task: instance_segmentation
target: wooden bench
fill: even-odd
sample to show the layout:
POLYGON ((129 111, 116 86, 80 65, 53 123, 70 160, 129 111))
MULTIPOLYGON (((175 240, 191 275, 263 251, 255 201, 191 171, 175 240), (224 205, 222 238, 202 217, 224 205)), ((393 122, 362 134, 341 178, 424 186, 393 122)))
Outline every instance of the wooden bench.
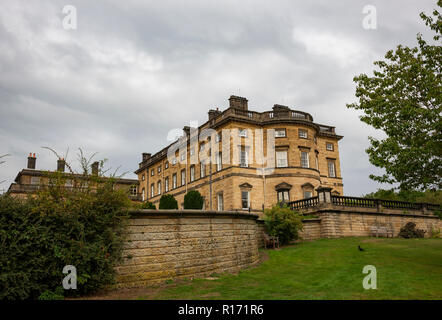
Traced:
POLYGON ((275 249, 276 247, 279 248, 279 238, 277 237, 270 236, 264 232, 263 231, 263 236, 266 250, 269 244, 274 246, 272 247, 275 249))
POLYGON ((370 236, 380 237, 378 236, 385 237, 393 237, 393 229, 387 226, 375 225, 370 227, 370 236))

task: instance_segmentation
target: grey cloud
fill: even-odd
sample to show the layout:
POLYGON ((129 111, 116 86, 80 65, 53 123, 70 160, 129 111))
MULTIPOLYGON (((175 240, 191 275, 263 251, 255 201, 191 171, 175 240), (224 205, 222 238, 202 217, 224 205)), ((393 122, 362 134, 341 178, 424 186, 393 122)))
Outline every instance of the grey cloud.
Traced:
POLYGON ((167 134, 172 128, 181 128, 193 120, 206 121, 208 108, 226 108, 229 94, 240 94, 247 97, 252 108, 259 111, 267 110, 275 103, 282 103, 310 113, 317 122, 335 126, 338 133, 345 136, 340 144, 345 193, 356 196, 375 190, 379 185, 369 180, 368 175, 377 169, 371 166, 364 151, 368 144, 367 135, 380 135, 359 121, 357 111, 346 109, 345 104, 355 101, 352 78, 359 73, 371 72, 374 60, 382 58, 386 51, 400 43, 414 45, 417 32, 427 32, 418 15, 422 11, 431 12, 435 0, 415 1, 409 0, 379 1, 344 0, 338 1, 196 1, 69 1, 77 8, 78 29, 74 31, 62 30, 62 3, 54 0, 27 1, 3 0, 0 15, 0 152, 12 154, 0 168, 0 180, 9 179, 0 188, 6 187, 25 164, 27 152, 38 152, 38 168, 53 169, 55 159, 40 146, 51 146, 63 152, 69 145, 73 160, 78 146, 91 153, 98 150, 100 158, 109 158, 112 168, 122 166, 120 171, 135 171, 142 152, 156 152, 168 143, 167 134), (378 29, 370 32, 362 28, 362 7, 367 4, 375 5, 378 13, 378 29))

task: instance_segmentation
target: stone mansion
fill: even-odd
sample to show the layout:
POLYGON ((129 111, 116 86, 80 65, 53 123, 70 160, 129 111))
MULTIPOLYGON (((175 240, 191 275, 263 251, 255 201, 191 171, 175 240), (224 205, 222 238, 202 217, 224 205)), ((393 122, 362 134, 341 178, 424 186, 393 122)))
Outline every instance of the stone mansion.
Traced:
POLYGON ((225 111, 209 110, 208 121, 197 128, 183 127, 184 136, 155 154, 143 153, 142 160, 136 173, 139 181, 139 191, 143 200, 148 200, 158 206, 161 195, 170 193, 178 200, 179 208, 183 208, 184 196, 190 190, 198 190, 205 199, 204 208, 212 210, 246 210, 252 212, 261 212, 265 208, 269 208, 279 201, 287 202, 314 196, 319 186, 332 188, 332 193, 343 195, 343 186, 340 167, 338 143, 343 137, 336 134, 334 127, 315 123, 311 115, 304 112, 293 110, 286 106, 274 105, 273 110, 260 113, 249 110, 247 98, 233 96, 229 97, 229 106, 225 111))

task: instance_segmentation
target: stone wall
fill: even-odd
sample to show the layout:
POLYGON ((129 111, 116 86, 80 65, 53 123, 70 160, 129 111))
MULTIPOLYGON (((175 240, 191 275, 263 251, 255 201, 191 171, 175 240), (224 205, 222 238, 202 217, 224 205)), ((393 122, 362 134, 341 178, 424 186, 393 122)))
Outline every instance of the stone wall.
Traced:
POLYGON ((300 239, 303 240, 313 240, 321 238, 321 219, 305 219, 307 220, 303 220, 303 229, 300 233, 300 239))
POLYGON ((410 222, 416 223, 416 228, 426 230, 425 237, 430 237, 433 229, 437 230, 442 229, 442 221, 438 217, 431 214, 424 214, 417 212, 402 212, 399 210, 390 210, 384 209, 383 212, 378 212, 374 209, 351 207, 339 207, 331 205, 323 205, 309 211, 310 214, 316 214, 319 219, 304 220, 304 231, 300 234, 304 240, 310 240, 322 238, 334 238, 354 236, 369 236, 371 227, 375 225, 383 225, 392 229, 394 237, 397 237, 401 227, 410 222))
POLYGON ((205 211, 183 210, 163 210, 159 211, 145 210, 132 212, 129 221, 127 237, 123 254, 124 262, 116 268, 117 274, 117 282, 116 287, 133 287, 149 285, 162 282, 169 279, 204 277, 214 273, 235 272, 247 267, 257 264, 259 260, 258 247, 260 239, 258 230, 257 215, 246 213, 205 211))

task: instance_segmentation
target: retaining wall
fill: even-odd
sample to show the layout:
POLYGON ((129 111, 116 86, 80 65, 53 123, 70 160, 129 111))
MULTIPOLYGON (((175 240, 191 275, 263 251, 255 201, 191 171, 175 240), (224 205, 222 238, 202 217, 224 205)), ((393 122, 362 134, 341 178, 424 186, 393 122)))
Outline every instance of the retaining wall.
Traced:
POLYGON ((162 282, 169 279, 204 277, 214 273, 235 272, 258 263, 259 259, 258 249, 260 238, 257 220, 258 216, 250 213, 180 210, 163 210, 159 211, 147 210, 132 212, 127 231, 127 239, 123 252, 124 262, 116 268, 117 274, 117 282, 116 287, 135 287, 149 285, 162 282))

